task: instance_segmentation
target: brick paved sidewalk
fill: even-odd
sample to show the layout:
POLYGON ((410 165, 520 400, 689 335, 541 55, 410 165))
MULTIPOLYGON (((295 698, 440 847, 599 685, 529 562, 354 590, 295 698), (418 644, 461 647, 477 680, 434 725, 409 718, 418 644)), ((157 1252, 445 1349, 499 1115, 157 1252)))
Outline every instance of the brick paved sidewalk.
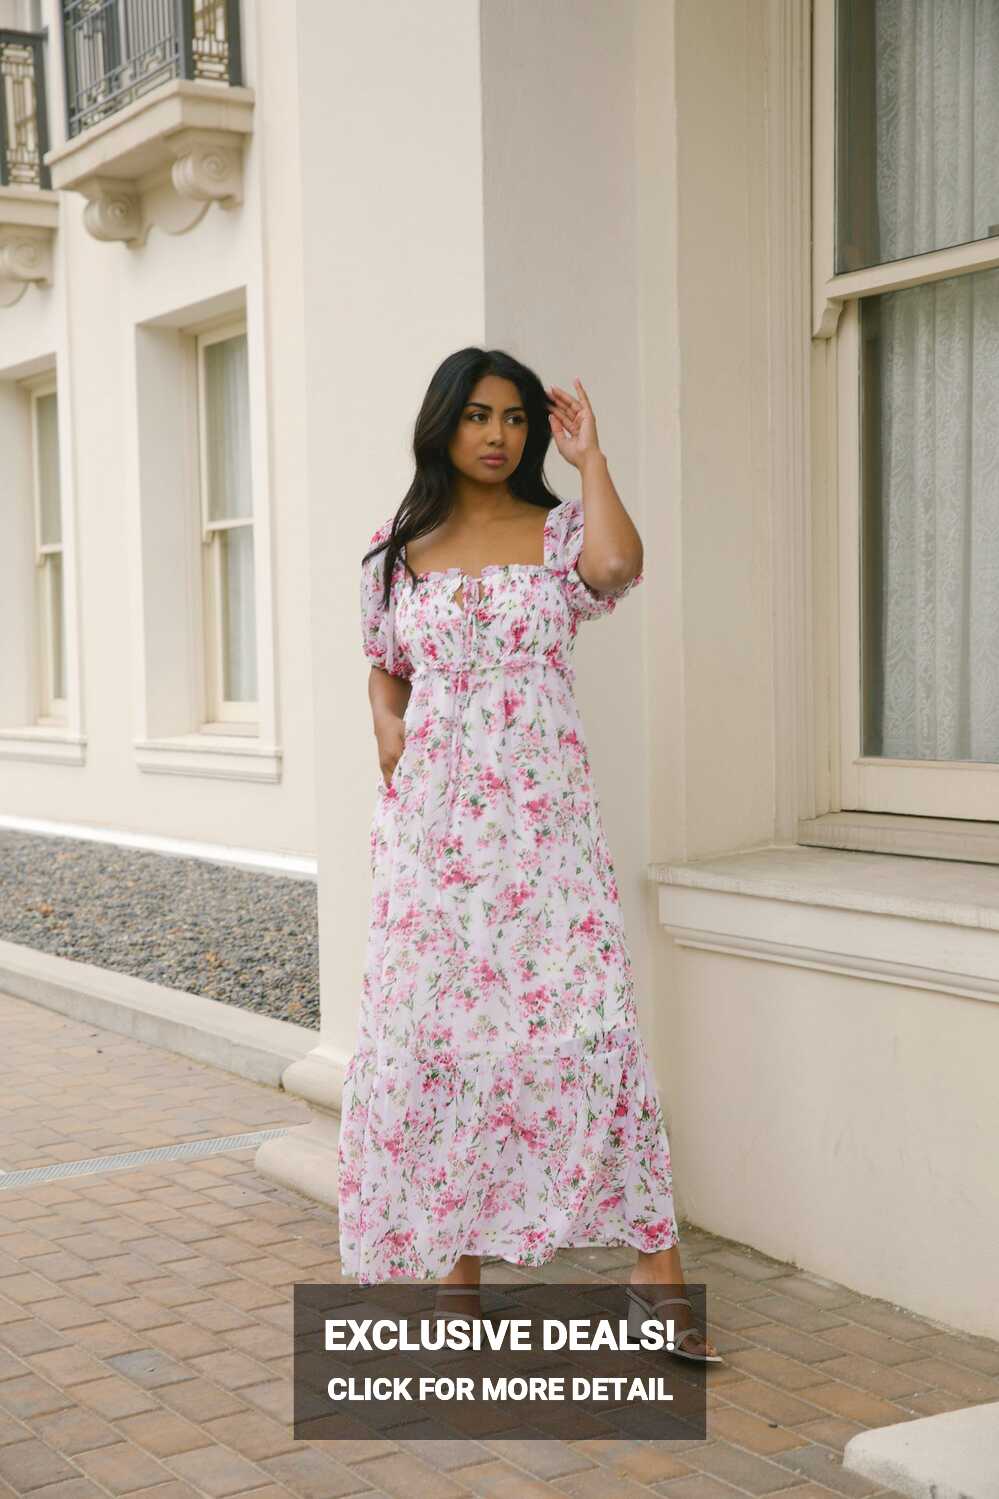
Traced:
MULTIPOLYGON (((291 1300, 294 1281, 339 1281, 335 1213, 256 1174, 250 1146, 11 1185, 0 1175, 0 1495, 74 1499, 141 1494, 147 1499, 192 1499, 196 1496, 321 1499, 360 1494, 436 1499, 459 1495, 633 1499, 652 1493, 682 1499, 723 1499, 731 1495, 868 1496, 887 1492, 841 1469, 841 1447, 858 1430, 999 1399, 999 1344, 947 1331, 691 1228, 681 1234, 686 1277, 708 1285, 709 1331, 728 1364, 708 1371, 709 1436, 706 1442, 302 1442, 291 1437, 291 1300)), ((294 1125, 309 1119, 307 1107, 281 1093, 0 994, 6 1065, 0 1108, 0 1168, 8 1173, 294 1125)), ((557 1280, 624 1279, 630 1257, 624 1250, 564 1252, 542 1275, 557 1280)), ((513 1266, 486 1266, 489 1279, 512 1278, 513 1266)))

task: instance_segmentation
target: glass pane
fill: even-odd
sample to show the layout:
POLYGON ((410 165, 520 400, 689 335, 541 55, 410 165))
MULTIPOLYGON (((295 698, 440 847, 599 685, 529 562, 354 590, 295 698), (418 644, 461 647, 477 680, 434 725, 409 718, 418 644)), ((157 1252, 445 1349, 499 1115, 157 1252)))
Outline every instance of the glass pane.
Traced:
POLYGON ((252 515, 252 495, 250 483, 250 462, 247 340, 244 332, 232 338, 212 343, 205 347, 205 383, 204 400, 208 477, 208 515, 213 521, 252 515))
POLYGON ((223 697, 230 701, 255 701, 257 696, 253 546, 253 529, 247 524, 219 532, 221 555, 223 642, 223 697))
POLYGON ((15 187, 40 187, 39 121, 36 70, 37 52, 34 46, 18 37, 17 33, 9 32, 0 37, 0 118, 3 122, 3 137, 0 141, 0 181, 15 187))
POLYGON ((63 591, 63 561, 61 553, 48 554, 46 562, 49 578, 50 622, 50 635, 52 655, 52 696, 61 700, 66 697, 65 674, 64 612, 63 591))
POLYGON ((862 653, 863 751, 864 755, 999 763, 999 438, 999 271, 993 268, 862 300, 862 653))
POLYGON ((999 234, 999 0, 837 0, 836 272, 844 272, 999 234))
POLYGON ((61 522, 57 396, 54 392, 37 398, 35 405, 37 426, 38 472, 41 542, 45 544, 61 542, 61 522))

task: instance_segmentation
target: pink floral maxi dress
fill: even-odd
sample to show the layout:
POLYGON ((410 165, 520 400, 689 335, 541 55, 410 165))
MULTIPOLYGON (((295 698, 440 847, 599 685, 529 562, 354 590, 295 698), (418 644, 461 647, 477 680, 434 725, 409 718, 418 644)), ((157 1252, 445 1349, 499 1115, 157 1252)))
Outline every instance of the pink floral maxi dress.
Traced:
MULTIPOLYGON (((632 972, 616 885, 574 696, 571 654, 579 621, 606 615, 643 574, 613 595, 597 595, 575 568, 582 546, 582 501, 554 505, 545 519, 545 564, 498 564, 469 577, 456 567, 411 578, 398 560, 388 609, 381 604, 384 552, 362 564, 362 644, 370 661, 411 682, 402 753, 387 787, 379 769, 370 843, 373 884, 358 1045, 346 1071, 339 1151, 342 1270, 368 1284, 393 1278, 434 1279, 446 1275, 463 1252, 539 1266, 563 1246, 627 1245, 653 1252, 677 1243, 668 1142, 656 1088, 637 1024, 632 972)), ((390 534, 387 520, 372 537, 373 547, 390 534)))

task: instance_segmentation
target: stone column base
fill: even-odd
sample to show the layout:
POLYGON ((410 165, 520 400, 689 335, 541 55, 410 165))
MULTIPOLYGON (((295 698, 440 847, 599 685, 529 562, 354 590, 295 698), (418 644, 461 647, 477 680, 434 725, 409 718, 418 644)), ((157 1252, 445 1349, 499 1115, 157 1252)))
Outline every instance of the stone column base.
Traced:
POLYGON ((335 1209, 338 1205, 338 1170, 339 1116, 346 1060, 331 1049, 321 1045, 301 1060, 293 1063, 282 1074, 281 1083, 286 1092, 301 1098, 311 1106, 314 1116, 311 1121, 261 1145, 254 1158, 254 1166, 265 1176, 335 1209))

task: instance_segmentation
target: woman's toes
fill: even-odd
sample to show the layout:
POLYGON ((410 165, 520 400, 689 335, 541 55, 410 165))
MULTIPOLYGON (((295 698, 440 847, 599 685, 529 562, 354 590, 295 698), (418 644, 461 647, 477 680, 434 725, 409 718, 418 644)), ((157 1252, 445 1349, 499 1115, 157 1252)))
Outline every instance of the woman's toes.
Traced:
POLYGON ((686 1338, 682 1338, 683 1329, 680 1329, 676 1335, 677 1339, 683 1339, 675 1343, 679 1349, 699 1357, 717 1357, 717 1351, 714 1346, 699 1330, 695 1330, 694 1335, 686 1338))

